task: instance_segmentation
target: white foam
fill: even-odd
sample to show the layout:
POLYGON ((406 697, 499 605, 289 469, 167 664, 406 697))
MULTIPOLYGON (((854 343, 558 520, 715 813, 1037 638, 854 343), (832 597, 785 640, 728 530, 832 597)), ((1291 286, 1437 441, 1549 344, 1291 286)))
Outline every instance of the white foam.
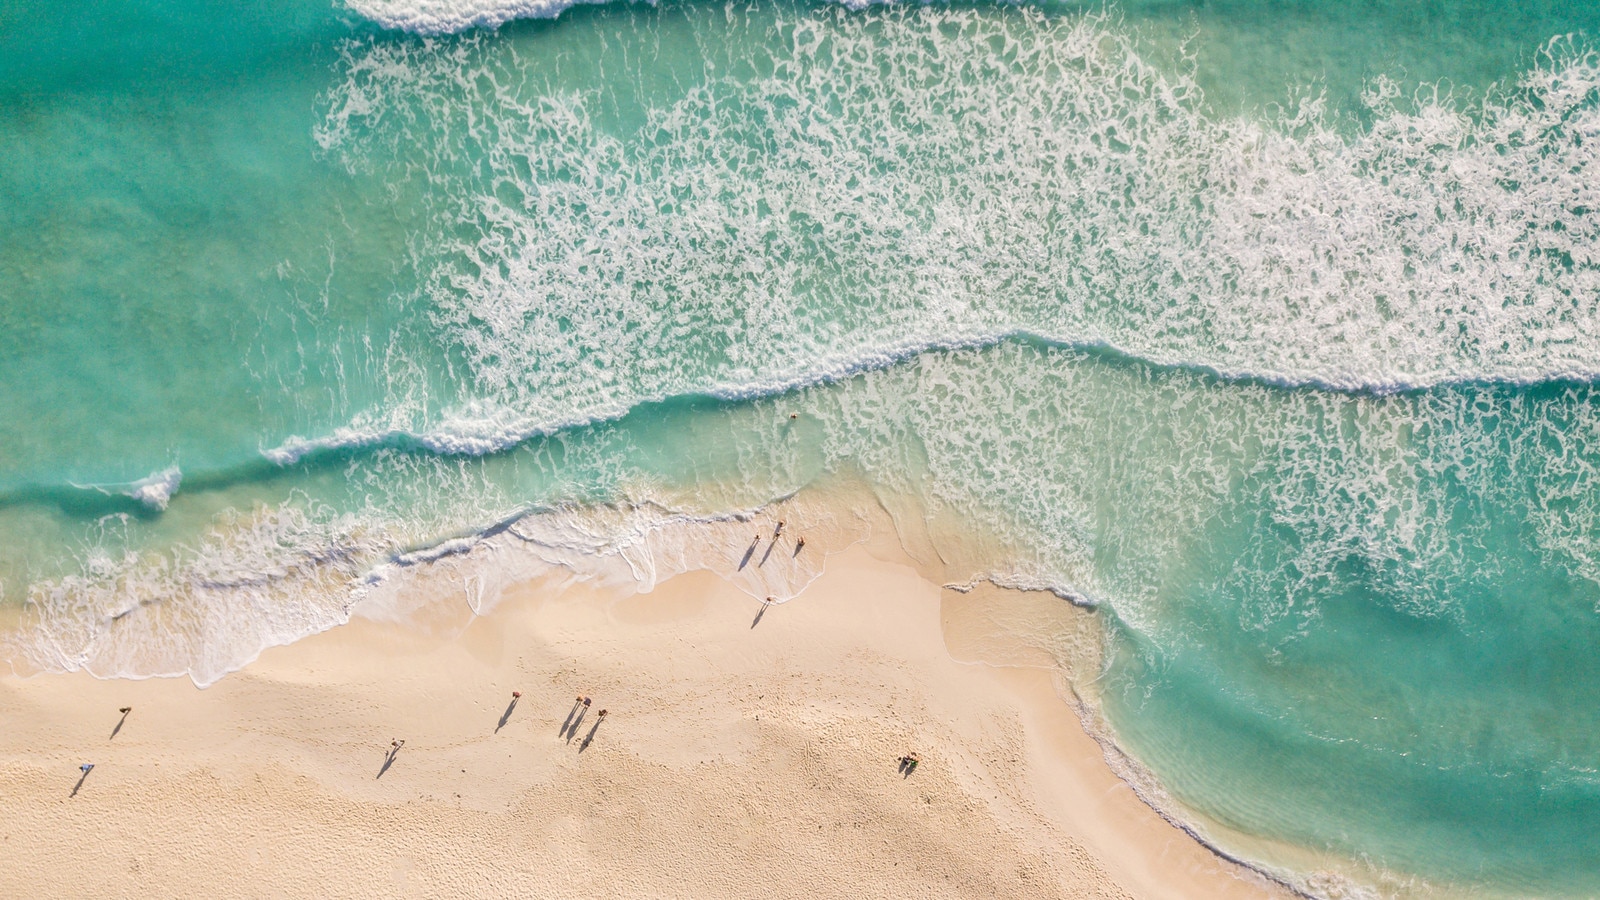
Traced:
MULTIPOLYGON (((476 28, 495 29, 507 22, 522 19, 550 19, 575 6, 615 2, 619 0, 345 0, 352 10, 386 28, 398 29, 426 36, 456 33, 476 28)), ((851 10, 860 10, 892 0, 838 0, 840 5, 851 10)), ((631 0, 653 5, 653 0, 631 0)))
MULTIPOLYGON (((294 465, 308 456, 322 452, 389 446, 417 447, 442 456, 482 456, 505 451, 530 440, 620 418, 639 405, 673 399, 674 393, 661 391, 614 401, 597 398, 578 415, 561 418, 538 418, 518 413, 510 407, 477 399, 440 413, 432 425, 411 423, 423 417, 401 404, 386 410, 379 421, 369 414, 316 438, 292 434, 273 447, 260 449, 263 457, 280 466, 294 465)), ((1014 336, 1003 334, 978 334, 958 340, 906 340, 893 345, 825 355, 796 372, 776 372, 744 382, 708 384, 691 392, 730 402, 765 398, 848 378, 855 375, 887 367, 926 352, 988 346, 1014 336)))
POLYGON ((404 545, 415 527, 370 511, 363 515, 340 514, 300 497, 282 506, 221 515, 195 548, 143 553, 129 550, 132 523, 122 516, 105 520, 81 561, 79 574, 31 584, 25 629, 5 636, 6 657, 26 667, 51 671, 87 671, 99 677, 187 676, 203 687, 250 663, 264 650, 343 624, 354 612, 373 618, 403 618, 419 601, 406 590, 416 577, 436 577, 441 568, 465 563, 466 600, 476 614, 488 612, 504 586, 559 571, 581 579, 642 592, 675 575, 701 569, 718 573, 755 598, 790 599, 821 574, 827 556, 865 535, 866 515, 833 509, 786 508, 790 531, 808 534, 807 551, 749 554, 751 530, 771 527, 758 509, 709 514, 674 510, 649 501, 527 511, 479 531, 409 549, 404 545))
POLYGON ((1402 104, 1382 79, 1367 96, 1376 124, 1355 135, 1311 100, 1278 118, 1230 119, 1209 113, 1191 77, 1152 68, 1114 19, 1017 11, 907 7, 866 20, 825 7, 754 15, 745 34, 723 16, 688 7, 716 72, 740 70, 753 42, 780 31, 795 39, 762 48, 777 74, 688 84, 680 100, 648 111, 645 124, 620 136, 595 121, 619 87, 545 87, 539 61, 522 57, 518 42, 475 37, 437 47, 381 42, 350 44, 317 140, 352 167, 393 167, 395 177, 423 179, 439 227, 413 242, 440 333, 468 362, 468 392, 496 410, 486 421, 458 412, 292 439, 265 452, 282 463, 319 448, 409 442, 450 454, 496 452, 538 435, 617 416, 640 403, 688 395, 753 397, 840 378, 938 348, 985 345, 1015 334, 1243 379, 1384 393, 1461 382, 1600 378, 1600 205, 1585 177, 1600 150, 1600 112, 1584 99, 1600 79, 1597 61, 1557 44, 1520 81, 1467 109, 1443 97, 1402 104))
MULTIPOLYGON (((487 403, 469 402, 460 408, 446 411, 432 427, 412 424, 418 415, 402 403, 383 411, 380 417, 366 416, 319 437, 289 436, 273 447, 262 449, 263 457, 284 467, 297 463, 308 455, 320 452, 386 446, 404 446, 420 448, 443 456, 481 456, 507 449, 536 436, 587 424, 591 419, 571 419, 547 422, 531 421, 506 408, 487 403)), ((601 410, 598 417, 612 417, 625 411, 619 408, 601 410)))
POLYGON ((30 585, 27 628, 6 638, 15 646, 9 657, 36 668, 59 671, 86 670, 102 678, 187 675, 203 687, 254 659, 265 648, 297 640, 345 621, 349 586, 375 550, 354 519, 300 504, 243 515, 225 514, 195 547, 168 553, 141 553, 128 549, 127 523, 111 518, 84 555, 80 573, 30 585))
POLYGON ((991 573, 963 582, 945 583, 943 588, 961 593, 971 593, 979 584, 986 583, 1003 589, 1027 592, 1039 592, 1048 593, 1083 609, 1097 609, 1100 605, 1100 601, 1064 586, 1048 576, 1026 575, 1015 573, 999 574, 991 573))
POLYGON ((126 494, 153 510, 161 511, 166 509, 173 494, 177 491, 183 476, 180 468, 176 464, 131 484, 126 494))
POLYGON ((346 0, 351 9, 386 28, 400 29, 422 35, 435 35, 459 32, 475 28, 494 29, 509 21, 520 19, 544 19, 557 17, 563 11, 581 3, 602 3, 610 0, 346 0))
POLYGON ((177 464, 155 472, 144 478, 129 483, 87 484, 71 483, 73 487, 84 490, 93 490, 106 495, 119 494, 132 498, 153 511, 164 511, 181 483, 183 475, 177 464))

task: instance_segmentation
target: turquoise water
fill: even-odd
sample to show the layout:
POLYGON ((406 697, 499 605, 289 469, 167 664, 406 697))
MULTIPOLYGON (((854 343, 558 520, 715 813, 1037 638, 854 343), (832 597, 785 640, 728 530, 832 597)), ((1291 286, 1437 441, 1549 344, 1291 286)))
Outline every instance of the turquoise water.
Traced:
MULTIPOLYGON (((362 0, 348 9, 307 1, 252 15, 185 3, 72 10, 26 2, 0 14, 0 421, 0 602, 23 611, 3 650, 15 667, 218 679, 261 652, 373 610, 419 561, 501 543, 564 562, 623 548, 658 572, 697 558, 683 516, 705 525, 848 473, 903 508, 964 521, 987 536, 980 559, 944 548, 970 576, 1045 587, 1099 606, 1112 650, 1092 690, 1117 738, 1220 844, 1262 835, 1302 847, 1341 877, 1404 893, 1408 877, 1481 894, 1587 895, 1597 892, 1600 669, 1589 650, 1600 637, 1600 205, 1588 167, 1600 148, 1600 61, 1589 50, 1600 8, 1552 3, 1127 3, 1122 8, 674 3, 553 7, 362 0)), ((1341 891, 1333 875, 1299 873, 1311 891, 1341 891)))

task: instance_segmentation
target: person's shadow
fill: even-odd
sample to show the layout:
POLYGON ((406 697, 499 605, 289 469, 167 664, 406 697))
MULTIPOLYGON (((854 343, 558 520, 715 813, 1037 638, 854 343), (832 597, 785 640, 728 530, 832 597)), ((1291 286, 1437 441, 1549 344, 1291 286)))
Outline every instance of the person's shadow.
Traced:
POLYGON ((569 728, 573 726, 574 718, 582 706, 581 699, 575 702, 570 710, 559 731, 557 736, 565 736, 569 728))
POLYGON ((578 748, 579 753, 583 752, 590 744, 594 738, 599 726, 604 721, 603 717, 597 719, 593 724, 578 748))
POLYGON ((754 629, 759 623, 767 610, 772 604, 768 602, 763 602, 760 609, 752 622, 751 629, 754 629))
POLYGON ((75 797, 86 780, 92 770, 92 766, 90 769, 83 770, 69 797, 75 797))
POLYGON ((393 746, 388 752, 380 769, 375 778, 381 778, 387 772, 394 762, 402 746, 393 746))
POLYGON ((114 727, 108 739, 114 739, 120 731, 125 723, 132 709, 122 711, 121 717, 114 727))
POLYGON ((760 543, 760 537, 758 536, 747 549, 737 568, 741 570, 746 567, 752 558, 756 549, 760 543))
POLYGON ((566 741, 569 745, 571 740, 575 737, 588 710, 588 707, 582 707, 578 712, 576 719, 572 722, 567 733, 566 741))
POLYGON ((501 716, 495 729, 496 734, 506 725, 514 710, 520 698, 513 697, 509 704, 501 716))

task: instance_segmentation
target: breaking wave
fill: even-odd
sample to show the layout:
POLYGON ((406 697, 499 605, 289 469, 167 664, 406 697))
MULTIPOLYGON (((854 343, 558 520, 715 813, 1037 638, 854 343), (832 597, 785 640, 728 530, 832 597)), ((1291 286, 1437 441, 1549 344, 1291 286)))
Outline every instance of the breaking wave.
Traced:
POLYGON ((439 216, 416 259, 442 336, 469 362, 471 397, 516 412, 519 433, 612 415, 643 401, 697 393, 726 395, 780 389, 885 364, 929 348, 976 345, 1023 333, 1068 347, 1099 347, 1154 363, 1279 384, 1389 393, 1455 382, 1591 381, 1600 370, 1600 208, 1589 172, 1600 147, 1600 57, 1558 40, 1517 80, 1470 104, 1436 91, 1402 100, 1393 81, 1376 79, 1364 97, 1373 124, 1357 131, 1314 99, 1251 120, 1210 115, 1190 75, 1158 70, 1113 19, 1021 9, 891 8, 863 16, 825 7, 754 16, 740 26, 759 35, 702 46, 707 74, 673 101, 643 106, 625 87, 573 91, 511 41, 355 42, 346 49, 343 83, 328 94, 319 144, 350 167, 375 167, 419 186, 439 216))

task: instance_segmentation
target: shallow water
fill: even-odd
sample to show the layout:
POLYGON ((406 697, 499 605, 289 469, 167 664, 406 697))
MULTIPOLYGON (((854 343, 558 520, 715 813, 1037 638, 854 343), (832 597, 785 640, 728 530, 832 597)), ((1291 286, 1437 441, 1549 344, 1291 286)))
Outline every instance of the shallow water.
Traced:
MULTIPOLYGON (((1118 739, 1221 844, 1265 835, 1305 847, 1335 872, 1306 882, 1321 891, 1342 877, 1403 892, 1411 876, 1473 892, 1583 895, 1600 889, 1594 820, 1600 590, 1595 373, 1600 372, 1600 215, 1587 165, 1600 146, 1600 66, 1583 34, 1600 15, 1588 5, 1131 3, 1121 8, 671 3, 581 6, 541 21, 555 7, 363 2, 348 10, 307 2, 245 17, 186 2, 70 15, 31 7, 0 21, 0 412, 0 603, 26 607, 4 650, 16 667, 218 679, 270 646, 339 624, 417 564, 501 534, 568 565, 624 547, 634 574, 721 563, 685 536, 776 499, 841 474, 863 478, 895 509, 968 525, 985 539, 939 549, 958 574, 1054 590, 1102 609, 1112 649, 1091 691, 1118 739), (423 37, 383 26, 447 32, 462 9, 501 28, 423 37)), ((815 573, 799 564, 748 589, 791 595, 815 573)))

